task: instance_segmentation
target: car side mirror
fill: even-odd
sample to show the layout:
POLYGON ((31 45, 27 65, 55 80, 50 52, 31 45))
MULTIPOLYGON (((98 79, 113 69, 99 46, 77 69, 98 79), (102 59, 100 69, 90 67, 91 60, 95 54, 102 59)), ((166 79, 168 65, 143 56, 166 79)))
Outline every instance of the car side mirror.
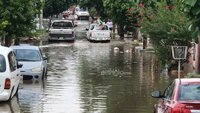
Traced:
POLYGON ((17 64, 17 68, 22 68, 23 64, 17 64))
POLYGON ((76 23, 74 26, 75 27, 77 27, 76 23))
POLYGON ((151 96, 154 98, 162 98, 164 96, 161 95, 161 91, 155 91, 151 93, 151 96))
POLYGON ((90 29, 87 28, 84 30, 88 31, 90 29))
POLYGON ((43 55, 43 60, 47 60, 48 58, 47 59, 46 55, 43 55))
POLYGON ((46 32, 49 32, 49 29, 47 27, 46 32))

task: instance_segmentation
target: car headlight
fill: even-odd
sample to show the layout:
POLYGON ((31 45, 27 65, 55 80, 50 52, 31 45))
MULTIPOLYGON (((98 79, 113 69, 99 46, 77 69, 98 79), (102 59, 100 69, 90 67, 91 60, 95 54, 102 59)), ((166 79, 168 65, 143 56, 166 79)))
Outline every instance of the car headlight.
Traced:
POLYGON ((42 70, 42 68, 38 67, 34 68, 32 68, 31 71, 34 72, 41 72, 42 70))

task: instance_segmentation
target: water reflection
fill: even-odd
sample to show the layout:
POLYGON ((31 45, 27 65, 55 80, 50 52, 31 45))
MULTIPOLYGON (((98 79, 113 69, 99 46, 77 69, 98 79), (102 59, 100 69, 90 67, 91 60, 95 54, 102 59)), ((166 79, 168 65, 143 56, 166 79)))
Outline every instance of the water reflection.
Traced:
POLYGON ((21 87, 19 91, 18 95, 20 102, 21 112, 24 113, 38 113, 42 111, 43 110, 41 102, 43 97, 44 87, 45 87, 44 85, 44 81, 40 80, 34 80, 36 81, 30 80, 23 80, 23 84, 21 84, 21 87))
POLYGON ((14 96, 11 101, 5 102, 0 102, 0 113, 21 113, 20 110, 19 103, 18 102, 18 98, 15 96, 14 96))
POLYGON ((42 47, 48 57, 48 71, 46 81, 35 83, 24 83, 23 88, 19 91, 20 93, 19 98, 21 111, 28 113, 36 112, 35 113, 41 112, 44 113, 149 113, 153 111, 153 105, 155 100, 149 96, 151 92, 156 89, 163 89, 168 83, 168 77, 159 75, 155 53, 151 52, 139 51, 130 43, 119 43, 115 42, 107 43, 90 43, 86 41, 79 40, 72 43, 57 43, 44 46, 42 47), (113 51, 115 47, 119 48, 118 52, 113 51))

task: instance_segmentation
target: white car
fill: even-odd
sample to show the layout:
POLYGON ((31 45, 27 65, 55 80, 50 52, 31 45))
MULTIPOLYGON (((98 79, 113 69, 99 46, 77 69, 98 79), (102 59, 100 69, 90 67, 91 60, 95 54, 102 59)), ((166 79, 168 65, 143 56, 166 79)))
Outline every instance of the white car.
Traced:
POLYGON ((45 76, 47 72, 47 58, 40 48, 39 46, 28 45, 24 44, 26 45, 19 45, 9 47, 12 48, 16 55, 16 58, 20 64, 24 65, 23 66, 20 70, 20 71, 22 75, 24 80, 31 79, 36 80, 43 79, 45 76))
POLYGON ((75 40, 75 36, 74 29, 75 25, 73 24, 72 20, 53 20, 51 23, 51 25, 48 31, 48 40, 51 41, 73 41, 75 40))
POLYGON ((11 100, 14 95, 18 93, 18 90, 21 76, 20 71, 18 68, 22 67, 22 65, 18 65, 18 61, 17 61, 14 53, 11 48, 0 46, 0 101, 6 101, 11 100))
POLYGON ((90 28, 85 30, 87 30, 87 39, 90 41, 110 41, 111 37, 111 32, 108 27, 107 25, 99 24, 92 24, 88 27, 90 28))

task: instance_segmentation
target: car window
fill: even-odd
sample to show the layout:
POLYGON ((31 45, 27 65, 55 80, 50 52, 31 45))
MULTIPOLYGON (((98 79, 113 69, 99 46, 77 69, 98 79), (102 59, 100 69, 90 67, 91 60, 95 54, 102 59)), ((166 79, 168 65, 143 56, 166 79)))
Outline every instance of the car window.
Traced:
POLYGON ((78 20, 89 20, 89 16, 78 16, 78 20))
POLYGON ((14 49, 14 51, 16 55, 17 60, 20 61, 41 61, 42 60, 41 57, 39 50, 25 49, 14 49))
POLYGON ((108 27, 105 25, 96 25, 96 29, 99 30, 108 30, 108 27))
POLYGON ((17 63, 16 58, 13 52, 11 52, 8 54, 8 58, 10 70, 12 72, 16 70, 17 68, 17 63))
POLYGON ((175 83, 174 81, 172 82, 171 82, 165 90, 164 95, 163 93, 164 98, 169 99, 171 99, 174 89, 175 83))
POLYGON ((0 72, 5 72, 6 68, 6 64, 5 59, 3 55, 0 55, 0 72))
POLYGON ((52 25, 53 28, 56 29, 63 29, 72 28, 73 26, 71 22, 54 22, 52 25))
POLYGON ((200 84, 182 84, 184 85, 180 85, 179 90, 179 95, 178 100, 200 100, 200 84))

